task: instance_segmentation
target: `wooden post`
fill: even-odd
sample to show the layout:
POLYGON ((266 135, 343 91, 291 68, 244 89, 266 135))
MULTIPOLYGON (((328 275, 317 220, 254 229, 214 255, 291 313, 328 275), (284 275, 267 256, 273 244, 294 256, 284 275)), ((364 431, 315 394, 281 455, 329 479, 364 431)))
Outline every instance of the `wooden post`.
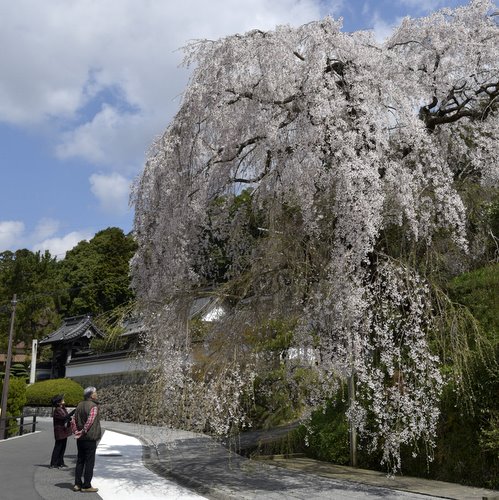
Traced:
MULTIPOLYGON (((350 421, 349 426, 350 455, 350 465, 353 467, 357 467, 357 432, 355 427, 350 421)), ((349 406, 351 407, 355 400, 355 375, 353 370, 348 379, 348 388, 349 406)))
POLYGON ((38 341, 34 338, 32 341, 32 355, 31 359, 30 380, 30 385, 34 383, 36 378, 36 369, 37 355, 37 351, 38 341))
POLYGON ((5 373, 3 382, 3 386, 1 402, 0 423, 0 439, 6 439, 7 404, 10 375, 11 362, 14 332, 15 311, 17 302, 16 297, 14 293, 12 301, 12 309, 10 326, 8 348, 5 373))

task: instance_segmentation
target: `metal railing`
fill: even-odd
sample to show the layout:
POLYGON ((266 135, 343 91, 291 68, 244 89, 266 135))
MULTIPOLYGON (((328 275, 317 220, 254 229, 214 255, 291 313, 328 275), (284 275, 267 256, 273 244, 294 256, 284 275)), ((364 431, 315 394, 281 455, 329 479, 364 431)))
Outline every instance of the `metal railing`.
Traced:
POLYGON ((6 439, 9 437, 20 436, 32 432, 34 433, 36 430, 36 415, 22 415, 24 416, 10 417, 11 416, 5 417, 6 424, 5 427, 5 432, 4 436, 0 436, 0 439, 6 439), (26 419, 31 419, 31 421, 26 422, 26 419))

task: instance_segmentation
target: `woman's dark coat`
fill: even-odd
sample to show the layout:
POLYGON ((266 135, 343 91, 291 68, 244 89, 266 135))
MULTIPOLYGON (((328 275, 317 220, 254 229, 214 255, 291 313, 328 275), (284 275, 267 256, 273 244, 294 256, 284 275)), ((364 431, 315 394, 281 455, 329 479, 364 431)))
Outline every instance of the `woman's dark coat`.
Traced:
POLYGON ((66 427, 68 412, 64 406, 59 406, 54 409, 53 418, 54 435, 56 440, 64 439, 71 435, 71 428, 66 427))

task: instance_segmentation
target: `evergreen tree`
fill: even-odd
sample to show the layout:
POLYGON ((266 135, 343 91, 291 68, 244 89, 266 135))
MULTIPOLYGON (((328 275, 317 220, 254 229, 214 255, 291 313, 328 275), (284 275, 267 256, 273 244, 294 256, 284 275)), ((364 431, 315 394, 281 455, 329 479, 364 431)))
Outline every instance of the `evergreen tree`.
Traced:
POLYGON ((48 251, 44 253, 22 249, 15 252, 7 251, 0 254, 0 304, 4 305, 0 319, 0 326, 2 334, 7 338, 10 319, 10 302, 15 293, 17 298, 15 332, 16 341, 24 340, 28 344, 34 339, 38 339, 57 328, 60 322, 57 296, 63 285, 58 273, 58 264, 48 251))
POLYGON ((112 309, 129 301, 133 298, 133 293, 130 287, 129 270, 129 264, 135 250, 136 245, 131 235, 127 235, 119 228, 112 227, 98 232, 90 241, 82 241, 66 254, 65 258, 60 264, 60 274, 67 290, 62 304, 61 311, 65 316, 71 316, 83 314, 90 314, 94 316, 112 309))

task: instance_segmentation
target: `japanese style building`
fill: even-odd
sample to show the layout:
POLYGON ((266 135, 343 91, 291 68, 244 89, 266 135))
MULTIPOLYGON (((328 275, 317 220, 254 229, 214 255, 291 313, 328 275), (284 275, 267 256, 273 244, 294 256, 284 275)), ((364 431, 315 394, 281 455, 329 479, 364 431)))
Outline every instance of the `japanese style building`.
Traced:
POLYGON ((93 322, 89 316, 78 316, 76 317, 66 318, 60 328, 43 339, 39 343, 40 346, 50 346, 52 349, 52 361, 50 378, 62 378, 66 376, 66 367, 75 355, 90 354, 90 343, 92 339, 97 337, 104 338, 103 334, 93 322))

